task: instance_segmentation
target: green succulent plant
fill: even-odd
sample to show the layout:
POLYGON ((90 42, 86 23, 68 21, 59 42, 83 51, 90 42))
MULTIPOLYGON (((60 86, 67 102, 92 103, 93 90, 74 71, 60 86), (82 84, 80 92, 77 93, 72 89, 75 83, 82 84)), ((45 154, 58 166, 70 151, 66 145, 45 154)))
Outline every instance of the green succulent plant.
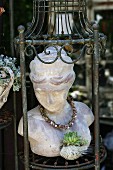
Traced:
POLYGON ((65 146, 73 145, 76 146, 81 146, 86 145, 88 141, 84 139, 80 136, 78 136, 77 132, 69 132, 64 135, 63 144, 65 146))

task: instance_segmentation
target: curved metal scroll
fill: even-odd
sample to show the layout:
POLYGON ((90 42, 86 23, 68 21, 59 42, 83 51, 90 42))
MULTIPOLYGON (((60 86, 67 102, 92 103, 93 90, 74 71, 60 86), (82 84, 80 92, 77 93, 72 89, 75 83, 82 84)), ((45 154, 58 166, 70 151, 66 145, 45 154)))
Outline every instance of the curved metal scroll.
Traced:
POLYGON ((46 50, 50 47, 51 47, 55 48, 56 52, 56 57, 51 61, 44 61, 38 54, 36 49, 34 45, 29 44, 29 45, 26 46, 25 50, 25 54, 30 57, 31 56, 35 55, 42 63, 47 64, 51 64, 55 62, 60 56, 60 59, 64 62, 68 64, 72 64, 77 62, 78 60, 84 56, 86 52, 87 47, 86 43, 82 48, 83 49, 81 49, 79 57, 78 57, 70 62, 65 60, 62 56, 62 52, 63 48, 64 50, 71 59, 70 55, 71 57, 72 53, 74 58, 75 58, 75 55, 74 50, 72 45, 68 44, 63 45, 59 50, 59 46, 53 45, 49 45, 44 48, 44 51, 45 55, 50 55, 51 53, 51 52, 46 50), (69 51, 69 53, 65 51, 65 47, 67 46, 70 47, 71 51, 70 53, 69 51))
MULTIPOLYGON (((68 64, 72 64, 75 63, 81 58, 85 55, 86 47, 88 46, 85 45, 82 47, 81 52, 78 58, 74 60, 71 62, 65 61, 62 56, 61 53, 62 50, 67 44, 65 45, 63 45, 60 50, 59 53, 59 55, 62 61, 68 64)), ((68 45, 68 46, 72 47, 71 53, 70 54, 74 53, 73 52, 73 47, 72 46, 68 44, 68 45)))

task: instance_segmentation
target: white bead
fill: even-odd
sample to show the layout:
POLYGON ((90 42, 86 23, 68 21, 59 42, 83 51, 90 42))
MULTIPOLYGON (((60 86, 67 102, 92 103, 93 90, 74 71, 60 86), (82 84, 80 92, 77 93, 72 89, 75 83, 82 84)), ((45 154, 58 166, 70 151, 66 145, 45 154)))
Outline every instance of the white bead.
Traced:
POLYGON ((52 120, 50 124, 52 125, 53 124, 52 120))

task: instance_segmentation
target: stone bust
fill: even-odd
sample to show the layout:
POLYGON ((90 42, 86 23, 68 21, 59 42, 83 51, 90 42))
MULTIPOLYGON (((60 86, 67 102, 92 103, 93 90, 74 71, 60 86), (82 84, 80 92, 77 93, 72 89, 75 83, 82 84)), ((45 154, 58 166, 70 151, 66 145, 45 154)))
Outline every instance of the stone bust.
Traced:
MULTIPOLYGON (((73 110, 70 104, 68 103, 67 98, 69 90, 73 83, 75 78, 75 74, 73 70, 73 64, 67 64, 63 62, 60 58, 52 64, 45 64, 40 61, 36 56, 30 63, 30 78, 33 84, 34 91, 37 99, 44 108, 45 112, 48 118, 56 123, 64 125, 68 123, 72 118, 73 110)), ((44 156, 51 157, 59 156, 63 137, 66 132, 73 131, 77 131, 78 134, 88 141, 88 145, 90 144, 91 138, 89 127, 94 119, 92 112, 88 106, 81 102, 76 102, 75 100, 74 105, 77 112, 77 116, 72 126, 68 129, 64 130, 58 129, 54 127, 44 119, 42 115, 38 106, 29 111, 28 112, 28 136, 30 144, 31 149, 33 153, 44 156)), ((48 56, 43 52, 39 54, 39 58, 40 56, 42 60, 50 61, 55 58, 57 54, 53 47, 49 47, 50 54, 48 56)), ((19 122, 18 133, 23 136, 23 116, 19 122)), ((70 62, 71 58, 67 56, 66 52, 62 49, 62 57, 66 60, 70 62)))

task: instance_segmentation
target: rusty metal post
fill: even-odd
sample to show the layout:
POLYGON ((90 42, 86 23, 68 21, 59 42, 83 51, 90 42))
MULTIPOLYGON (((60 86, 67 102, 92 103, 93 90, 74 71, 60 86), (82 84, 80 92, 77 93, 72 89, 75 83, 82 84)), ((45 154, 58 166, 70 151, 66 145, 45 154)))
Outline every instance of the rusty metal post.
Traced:
MULTIPOLYGON (((16 92, 13 92, 13 101, 14 115, 14 145, 15 159, 14 157, 15 161, 15 169, 18 170, 18 156, 17 141, 17 125, 16 127, 17 121, 16 123, 17 119, 16 106, 16 92)), ((13 4, 13 0, 9 0, 9 4, 10 18, 10 44, 11 50, 11 54, 14 58, 14 13, 13 4)))
POLYGON ((9 5, 10 9, 9 7, 10 15, 10 39, 11 51, 11 55, 15 56, 14 55, 14 17, 13 4, 13 0, 9 0, 9 5))
MULTIPOLYGON (((85 69, 86 75, 86 85, 88 97, 88 98, 91 102, 92 96, 92 92, 91 94, 92 88, 92 83, 91 85, 92 81, 92 59, 91 54, 89 55, 86 54, 85 56, 86 66, 86 71, 85 69)), ((91 104, 91 106, 92 106, 92 105, 91 104)))
POLYGON ((100 56, 99 51, 99 38, 98 25, 96 24, 93 25, 94 35, 94 48, 93 63, 93 92, 94 112, 95 118, 94 131, 95 147, 95 170, 100 170, 100 149, 99 144, 100 146, 99 139, 100 128, 99 125, 99 54, 100 56))
POLYGON ((20 42, 19 40, 20 54, 20 61, 21 73, 22 89, 22 100, 23 116, 23 127, 24 143, 24 158, 25 166, 25 170, 29 170, 29 150, 28 135, 28 126, 27 111, 27 102, 26 87, 26 76, 25 61, 24 45, 24 32, 25 28, 23 26, 19 26, 18 28, 19 34, 19 38, 20 42))

